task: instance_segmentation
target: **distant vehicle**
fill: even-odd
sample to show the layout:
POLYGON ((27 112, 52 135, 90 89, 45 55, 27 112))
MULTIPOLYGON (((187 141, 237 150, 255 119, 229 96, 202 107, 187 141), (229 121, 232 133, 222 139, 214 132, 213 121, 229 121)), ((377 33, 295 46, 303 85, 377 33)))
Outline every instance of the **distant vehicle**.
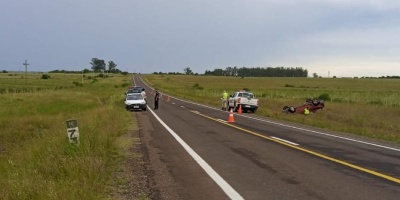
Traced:
POLYGON ((313 113, 317 112, 317 110, 325 108, 324 107, 324 100, 320 100, 315 98, 314 99, 308 98, 304 104, 296 107, 290 106, 284 106, 282 110, 283 113, 299 113, 304 114, 305 108, 308 108, 309 111, 313 113))
POLYGON ((144 87, 138 86, 132 86, 134 87, 130 87, 126 93, 125 92, 126 95, 132 93, 141 93, 141 92, 143 88, 144 87))
POLYGON ((237 112, 240 106, 241 106, 242 111, 245 112, 250 111, 254 113, 258 108, 258 99, 256 99, 254 94, 252 92, 245 90, 240 90, 231 95, 228 101, 228 106, 230 111, 232 109, 237 112))
POLYGON ((125 104, 126 111, 127 110, 141 110, 146 111, 147 107, 147 105, 143 97, 140 93, 130 93, 126 95, 125 104))
POLYGON ((143 87, 141 86, 135 86, 131 87, 131 89, 142 91, 143 87))

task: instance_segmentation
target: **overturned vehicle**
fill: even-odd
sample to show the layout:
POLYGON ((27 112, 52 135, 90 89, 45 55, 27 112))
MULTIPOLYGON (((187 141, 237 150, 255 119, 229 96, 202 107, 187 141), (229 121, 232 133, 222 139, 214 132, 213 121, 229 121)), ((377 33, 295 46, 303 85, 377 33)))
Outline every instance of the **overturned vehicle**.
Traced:
POLYGON ((304 114, 307 108, 310 111, 308 112, 315 113, 317 110, 322 109, 323 109, 325 105, 324 104, 324 100, 320 100, 315 98, 314 99, 308 98, 304 104, 300 106, 296 107, 290 106, 284 106, 282 112, 285 113, 299 113, 304 114))

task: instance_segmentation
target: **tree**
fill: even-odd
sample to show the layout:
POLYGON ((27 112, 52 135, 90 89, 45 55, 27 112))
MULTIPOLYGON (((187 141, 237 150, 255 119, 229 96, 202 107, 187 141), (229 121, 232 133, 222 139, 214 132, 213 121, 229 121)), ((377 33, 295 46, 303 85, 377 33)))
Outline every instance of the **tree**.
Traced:
POLYGON ((313 77, 316 78, 318 78, 318 74, 317 73, 313 73, 313 77))
POLYGON ((90 70, 85 68, 83 71, 83 73, 89 73, 90 71, 90 70))
POLYGON ((108 72, 109 72, 113 73, 117 71, 116 67, 117 65, 118 64, 114 63, 114 61, 109 61, 108 64, 108 72))
POLYGON ((104 60, 101 60, 97 58, 92 58, 92 62, 89 63, 92 65, 91 69, 95 72, 101 72, 106 70, 106 65, 104 60))
POLYGON ((190 75, 194 73, 193 72, 189 67, 185 67, 187 68, 184 68, 184 72, 186 75, 190 75))

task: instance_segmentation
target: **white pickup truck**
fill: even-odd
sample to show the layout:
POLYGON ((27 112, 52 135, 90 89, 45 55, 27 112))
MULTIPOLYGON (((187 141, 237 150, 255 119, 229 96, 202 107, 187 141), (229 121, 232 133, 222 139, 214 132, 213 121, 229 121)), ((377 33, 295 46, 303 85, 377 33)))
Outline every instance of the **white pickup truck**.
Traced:
POLYGON ((243 112, 245 112, 250 111, 254 113, 257 110, 258 106, 258 99, 256 99, 254 94, 252 92, 244 90, 242 90, 236 92, 229 97, 228 104, 229 110, 232 109, 234 109, 234 111, 238 111, 240 105, 243 112))

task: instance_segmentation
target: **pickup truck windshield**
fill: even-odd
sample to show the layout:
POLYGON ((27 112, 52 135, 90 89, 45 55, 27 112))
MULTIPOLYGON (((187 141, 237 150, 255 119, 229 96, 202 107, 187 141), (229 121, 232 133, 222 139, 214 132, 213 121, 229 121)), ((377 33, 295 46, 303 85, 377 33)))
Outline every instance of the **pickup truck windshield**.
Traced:
POLYGON ((254 98, 254 95, 251 93, 241 93, 237 96, 241 97, 248 98, 254 98))

